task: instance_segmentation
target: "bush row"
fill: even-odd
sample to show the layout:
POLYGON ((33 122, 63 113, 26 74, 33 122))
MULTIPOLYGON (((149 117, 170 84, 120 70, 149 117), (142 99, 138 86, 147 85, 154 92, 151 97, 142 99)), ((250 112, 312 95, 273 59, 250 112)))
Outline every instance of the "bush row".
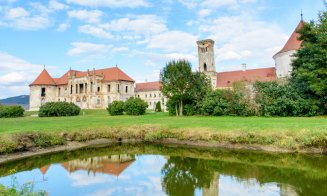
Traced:
POLYGON ((0 118, 8 118, 19 117, 23 117, 24 113, 25 110, 24 110, 22 106, 6 106, 0 105, 0 118))
POLYGON ((48 117, 67 116, 78 116, 81 110, 78 106, 73 103, 63 102, 48 102, 46 103, 40 107, 38 115, 40 116, 38 117, 48 117))
MULTIPOLYGON (((274 81, 270 82, 257 82, 253 85, 248 85, 245 83, 240 82, 235 84, 232 89, 219 89, 207 93, 202 101, 186 101, 183 110, 183 115, 195 115, 218 116, 226 115, 229 116, 305 116, 315 116, 324 114, 324 106, 319 101, 303 97, 289 82, 281 82, 274 81)), ((178 105, 174 99, 170 99, 167 104, 170 115, 175 115, 178 105)))
POLYGON ((120 101, 114 101, 110 104, 109 105, 107 109, 110 115, 123 115, 124 113, 124 112, 129 115, 144 115, 148 106, 148 105, 146 102, 139 98, 131 97, 126 102, 120 101))

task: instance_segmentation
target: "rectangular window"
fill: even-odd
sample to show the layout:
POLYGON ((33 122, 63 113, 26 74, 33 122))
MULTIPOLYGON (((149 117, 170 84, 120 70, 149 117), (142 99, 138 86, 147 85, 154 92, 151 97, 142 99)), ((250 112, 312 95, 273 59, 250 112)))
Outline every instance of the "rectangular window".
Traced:
POLYGON ((128 86, 125 87, 125 92, 128 93, 128 86))
POLYGON ((78 85, 76 84, 75 86, 76 90, 75 92, 77 95, 78 91, 78 85))
POLYGON ((98 85, 97 90, 97 92, 100 92, 100 87, 98 85))
POLYGON ((91 82, 90 91, 91 92, 93 92, 93 82, 91 82))
POLYGON ((109 93, 110 91, 111 93, 111 85, 108 85, 107 89, 109 93))
POLYGON ((117 84, 117 91, 119 94, 120 90, 120 86, 121 85, 117 84))
POLYGON ((58 96, 62 95, 61 94, 61 88, 59 88, 58 91, 58 96))
POLYGON ((41 96, 44 97, 46 96, 46 92, 45 88, 41 88, 41 96))
POLYGON ((70 92, 70 94, 73 94, 73 85, 71 85, 70 92))

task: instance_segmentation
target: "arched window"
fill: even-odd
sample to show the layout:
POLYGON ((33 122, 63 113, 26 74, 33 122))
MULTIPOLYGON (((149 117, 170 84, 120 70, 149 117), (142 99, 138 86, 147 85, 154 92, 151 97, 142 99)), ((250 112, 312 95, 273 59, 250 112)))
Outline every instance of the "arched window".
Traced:
POLYGON ((204 65, 204 71, 207 71, 207 66, 205 62, 204 65))

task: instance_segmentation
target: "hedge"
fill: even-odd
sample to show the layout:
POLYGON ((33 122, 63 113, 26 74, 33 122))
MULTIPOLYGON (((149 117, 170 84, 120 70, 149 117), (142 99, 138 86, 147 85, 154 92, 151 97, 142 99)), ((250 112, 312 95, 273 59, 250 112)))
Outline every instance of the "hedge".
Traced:
POLYGON ((47 117, 66 116, 75 116, 79 115, 81 109, 76 105, 74 103, 62 102, 48 102, 41 106, 39 112, 39 117, 47 117))
POLYGON ((118 115, 123 115, 124 109, 124 102, 122 101, 114 101, 108 106, 107 110, 109 113, 109 114, 113 116, 118 115))
POLYGON ((23 117, 24 113, 25 110, 24 110, 22 106, 17 105, 13 106, 6 106, 0 105, 0 118, 10 118, 19 117, 23 117))

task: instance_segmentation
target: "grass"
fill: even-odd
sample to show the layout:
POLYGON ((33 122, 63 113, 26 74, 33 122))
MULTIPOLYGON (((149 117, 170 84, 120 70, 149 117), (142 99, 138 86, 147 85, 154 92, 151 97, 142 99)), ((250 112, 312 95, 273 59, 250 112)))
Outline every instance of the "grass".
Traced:
POLYGON ((242 117, 205 117, 201 116, 183 117, 174 117, 170 116, 166 113, 159 113, 149 112, 143 116, 109 116, 105 110, 83 110, 79 116, 71 117, 40 118, 33 116, 36 112, 27 112, 24 118, 16 118, 0 119, 0 154, 29 150, 35 148, 44 148, 57 145, 62 145, 69 141, 75 141, 82 142, 90 140, 103 138, 116 140, 127 139, 137 139, 142 141, 155 142, 161 141, 164 139, 172 139, 192 141, 203 141, 213 143, 219 143, 267 145, 294 150, 295 151, 311 147, 326 149, 327 145, 327 117, 316 117, 308 118, 302 117, 294 118, 284 117, 286 118, 242 117))
POLYGON ((327 117, 314 117, 310 118, 300 117, 295 118, 291 117, 286 117, 282 118, 276 117, 269 118, 261 117, 204 117, 200 116, 186 117, 174 117, 170 116, 166 113, 148 113, 143 116, 109 116, 105 110, 83 110, 80 116, 70 117, 46 118, 41 118, 30 116, 36 113, 34 112, 27 112, 26 117, 20 118, 16 118, 0 119, 0 133, 24 132, 29 131, 63 131, 85 129, 99 129, 109 127, 126 127, 131 126, 154 125, 170 129, 188 129, 190 128, 203 129, 215 131, 234 131, 257 132, 264 132, 271 131, 276 132, 280 131, 295 132, 303 131, 318 132, 327 132, 327 117))

